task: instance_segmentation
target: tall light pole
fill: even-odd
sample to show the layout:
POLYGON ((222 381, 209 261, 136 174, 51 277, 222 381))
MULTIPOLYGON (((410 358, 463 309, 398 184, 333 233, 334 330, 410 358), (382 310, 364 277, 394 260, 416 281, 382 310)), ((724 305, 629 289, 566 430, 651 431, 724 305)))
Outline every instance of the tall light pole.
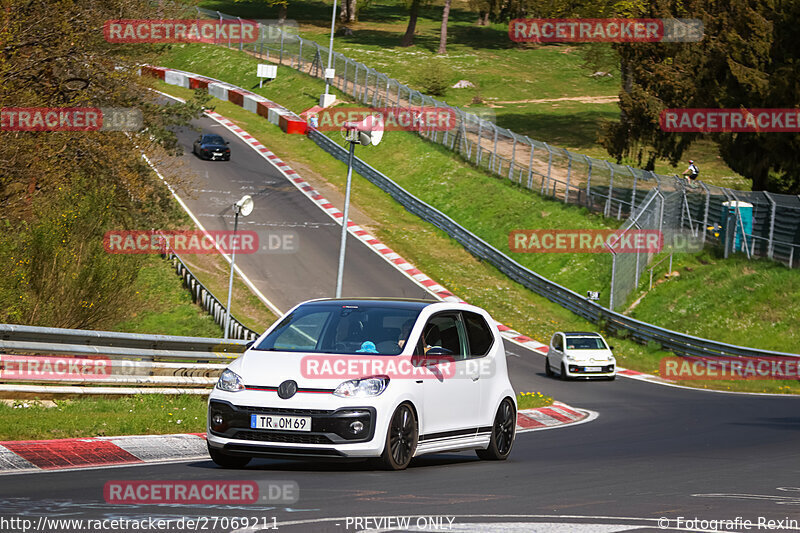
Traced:
POLYGON ((329 79, 328 75, 332 69, 333 53, 333 46, 335 27, 336 16, 337 0, 334 0, 331 27, 328 61, 327 67, 325 71, 325 77, 326 81, 325 92, 320 101, 320 107, 327 107, 332 104, 332 100, 329 95, 329 79))
MULTIPOLYGON (((345 200, 343 215, 341 236, 340 241, 339 262, 337 276, 335 298, 341 297, 345 259, 345 255, 347 231, 347 225, 349 209, 351 187, 352 169, 352 164, 354 156, 354 148, 358 141, 351 140, 346 137, 349 142, 349 150, 345 200)), ((348 130, 348 135, 351 133, 348 130)))
POLYGON ((232 293, 234 273, 235 255, 237 244, 236 234, 238 229, 238 219, 240 215, 246 217, 252 212, 254 205, 253 199, 250 195, 246 195, 233 205, 235 216, 234 230, 232 239, 231 266, 229 281, 227 305, 226 308, 226 315, 224 323, 224 339, 228 339, 230 332, 230 317, 232 293))
POLYGON ((354 157, 354 148, 356 144, 377 146, 382 138, 384 129, 382 116, 378 115, 367 116, 361 123, 345 123, 343 130, 344 138, 350 143, 349 147, 348 166, 346 185, 345 201, 343 213, 339 258, 335 296, 337 298, 341 297, 345 259, 346 242, 352 173, 352 165, 354 157))

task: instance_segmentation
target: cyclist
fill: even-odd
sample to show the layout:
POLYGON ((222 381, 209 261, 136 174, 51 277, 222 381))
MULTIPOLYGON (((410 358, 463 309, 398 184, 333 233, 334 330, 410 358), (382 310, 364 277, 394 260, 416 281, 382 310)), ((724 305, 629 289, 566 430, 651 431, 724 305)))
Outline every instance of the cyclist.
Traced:
POLYGON ((699 170, 695 164, 693 160, 689 160, 689 164, 688 168, 684 171, 682 175, 687 177, 687 182, 691 187, 695 187, 695 181, 699 174, 699 170))

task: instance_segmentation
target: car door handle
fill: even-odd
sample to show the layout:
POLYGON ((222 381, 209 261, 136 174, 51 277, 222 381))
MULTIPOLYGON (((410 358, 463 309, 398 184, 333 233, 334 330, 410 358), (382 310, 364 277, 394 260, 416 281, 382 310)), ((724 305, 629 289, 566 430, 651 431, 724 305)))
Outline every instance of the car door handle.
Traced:
POLYGON ((479 380, 480 378, 480 376, 476 376, 471 378, 473 382, 475 382, 479 380))

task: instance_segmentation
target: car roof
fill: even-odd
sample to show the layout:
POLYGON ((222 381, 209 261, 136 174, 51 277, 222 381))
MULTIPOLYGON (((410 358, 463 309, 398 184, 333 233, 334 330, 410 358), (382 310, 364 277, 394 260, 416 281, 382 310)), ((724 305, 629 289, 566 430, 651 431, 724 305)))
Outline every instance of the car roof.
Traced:
POLYGON ((593 332, 563 332, 565 336, 587 336, 602 337, 599 333, 593 332))
POLYGON ((392 307, 412 309, 416 309, 420 310, 432 304, 441 303, 437 300, 431 300, 404 298, 388 298, 366 297, 360 298, 330 298, 314 300, 302 303, 303 306, 312 305, 322 305, 334 303, 335 304, 371 307, 377 307, 381 304, 388 304, 392 307))

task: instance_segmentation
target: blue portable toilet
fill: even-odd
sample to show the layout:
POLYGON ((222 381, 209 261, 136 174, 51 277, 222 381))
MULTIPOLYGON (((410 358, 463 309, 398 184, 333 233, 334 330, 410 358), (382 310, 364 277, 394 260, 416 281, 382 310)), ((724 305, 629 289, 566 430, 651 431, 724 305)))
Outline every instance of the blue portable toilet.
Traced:
POLYGON ((744 251, 743 246, 751 247, 752 243, 753 219, 753 205, 749 203, 740 201, 728 201, 723 203, 722 220, 720 221, 721 229, 721 235, 727 235, 727 224, 729 219, 735 224, 734 243, 732 251, 744 251), (743 237, 743 227, 744 229, 744 240, 743 237))

